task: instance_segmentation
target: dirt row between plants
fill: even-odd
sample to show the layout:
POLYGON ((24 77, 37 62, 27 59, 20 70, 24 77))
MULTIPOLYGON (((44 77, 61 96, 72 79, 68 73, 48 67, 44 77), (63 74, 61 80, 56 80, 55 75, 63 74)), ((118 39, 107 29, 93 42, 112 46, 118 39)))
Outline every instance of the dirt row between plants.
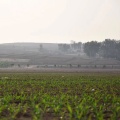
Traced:
POLYGON ((0 71, 0 73, 47 73, 45 72, 50 73, 52 72, 57 73, 120 73, 120 69, 99 69, 95 68, 97 69, 93 68, 94 69, 86 68, 82 69, 84 68, 1 68, 0 71))

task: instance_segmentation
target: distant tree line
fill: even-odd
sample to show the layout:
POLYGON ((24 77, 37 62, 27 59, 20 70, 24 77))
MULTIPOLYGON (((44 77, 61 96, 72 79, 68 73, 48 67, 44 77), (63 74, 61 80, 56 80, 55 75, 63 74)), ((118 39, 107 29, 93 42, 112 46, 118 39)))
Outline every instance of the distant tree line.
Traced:
POLYGON ((119 41, 112 39, 106 39, 102 42, 98 42, 96 41, 86 42, 84 45, 84 52, 85 52, 87 56, 92 57, 96 57, 96 55, 98 55, 104 58, 114 58, 118 60, 120 60, 120 41, 119 41))
POLYGON ((77 50, 80 51, 81 49, 82 43, 80 42, 76 43, 74 40, 71 44, 58 44, 58 47, 60 51, 65 52, 69 52, 70 50, 77 51, 77 50))
POLYGON ((70 50, 70 49, 75 50, 81 50, 81 49, 83 45, 83 50, 86 55, 90 57, 96 57, 97 55, 104 58, 113 58, 119 60, 120 60, 120 40, 110 39, 106 39, 102 42, 94 41, 83 43, 79 42, 77 43, 73 42, 70 44, 60 44, 58 45, 59 49, 60 50, 64 52, 66 52, 70 50))
POLYGON ((58 44, 59 50, 62 50, 60 51, 65 52, 69 51, 70 47, 70 45, 68 44, 58 44))

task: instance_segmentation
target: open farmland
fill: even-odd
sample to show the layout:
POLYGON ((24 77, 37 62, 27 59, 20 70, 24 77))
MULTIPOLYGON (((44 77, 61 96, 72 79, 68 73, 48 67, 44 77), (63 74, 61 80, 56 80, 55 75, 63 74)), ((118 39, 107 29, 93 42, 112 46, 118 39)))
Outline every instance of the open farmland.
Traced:
POLYGON ((0 119, 5 120, 61 120, 99 120, 120 120, 120 74, 114 73, 108 74, 110 73, 31 73, 1 73, 0 76, 0 119))
MULTIPOLYGON (((96 58, 91 58, 84 56, 75 55, 61 54, 63 55, 59 54, 44 54, 36 53, 32 52, 34 53, 17 54, 19 53, 13 54, 3 54, 1 55, 0 53, 0 63, 3 62, 10 64, 14 64, 16 67, 18 64, 26 66, 28 63, 31 67, 31 65, 38 65, 40 66, 49 65, 47 66, 52 65, 61 65, 65 66, 70 64, 73 65, 98 65, 97 67, 105 65, 111 65, 115 66, 120 65, 120 61, 119 61, 115 59, 96 58)), ((10 67, 9 65, 8 67, 10 67)))
POLYGON ((55 44, 46 43, 42 44, 44 49, 42 50, 44 51, 40 51, 40 43, 11 43, 7 44, 1 44, 0 47, 0 68, 28 68, 26 67, 35 68, 42 67, 42 68, 46 67, 51 68, 55 67, 56 68, 71 68, 69 67, 78 68, 103 68, 116 69, 120 69, 120 60, 118 60, 114 58, 106 58, 99 56, 93 57, 89 57, 83 52, 61 52, 58 47, 58 44, 53 43, 55 44))

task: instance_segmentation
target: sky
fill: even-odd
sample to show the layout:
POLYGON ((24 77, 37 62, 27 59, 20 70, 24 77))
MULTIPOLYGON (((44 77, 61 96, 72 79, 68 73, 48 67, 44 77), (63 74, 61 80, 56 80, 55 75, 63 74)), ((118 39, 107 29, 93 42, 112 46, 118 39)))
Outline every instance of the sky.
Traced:
POLYGON ((51 43, 70 43, 71 39, 77 42, 85 42, 94 40, 101 41, 102 41, 108 38, 120 40, 120 0, 0 0, 0 43, 26 42, 51 43))

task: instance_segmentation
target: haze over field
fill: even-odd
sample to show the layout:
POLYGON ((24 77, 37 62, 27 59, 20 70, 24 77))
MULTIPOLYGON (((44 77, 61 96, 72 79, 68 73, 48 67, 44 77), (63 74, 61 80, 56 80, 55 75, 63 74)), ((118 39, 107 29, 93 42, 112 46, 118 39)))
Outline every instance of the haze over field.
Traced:
POLYGON ((0 0, 0 43, 22 42, 37 42, 42 43, 40 42, 49 43, 67 43, 71 40, 79 41, 84 42, 94 40, 102 41, 107 38, 109 38, 120 39, 120 32, 119 34, 120 28, 120 6, 120 1, 118 0, 18 0, 20 1, 12 0, 0 0))

